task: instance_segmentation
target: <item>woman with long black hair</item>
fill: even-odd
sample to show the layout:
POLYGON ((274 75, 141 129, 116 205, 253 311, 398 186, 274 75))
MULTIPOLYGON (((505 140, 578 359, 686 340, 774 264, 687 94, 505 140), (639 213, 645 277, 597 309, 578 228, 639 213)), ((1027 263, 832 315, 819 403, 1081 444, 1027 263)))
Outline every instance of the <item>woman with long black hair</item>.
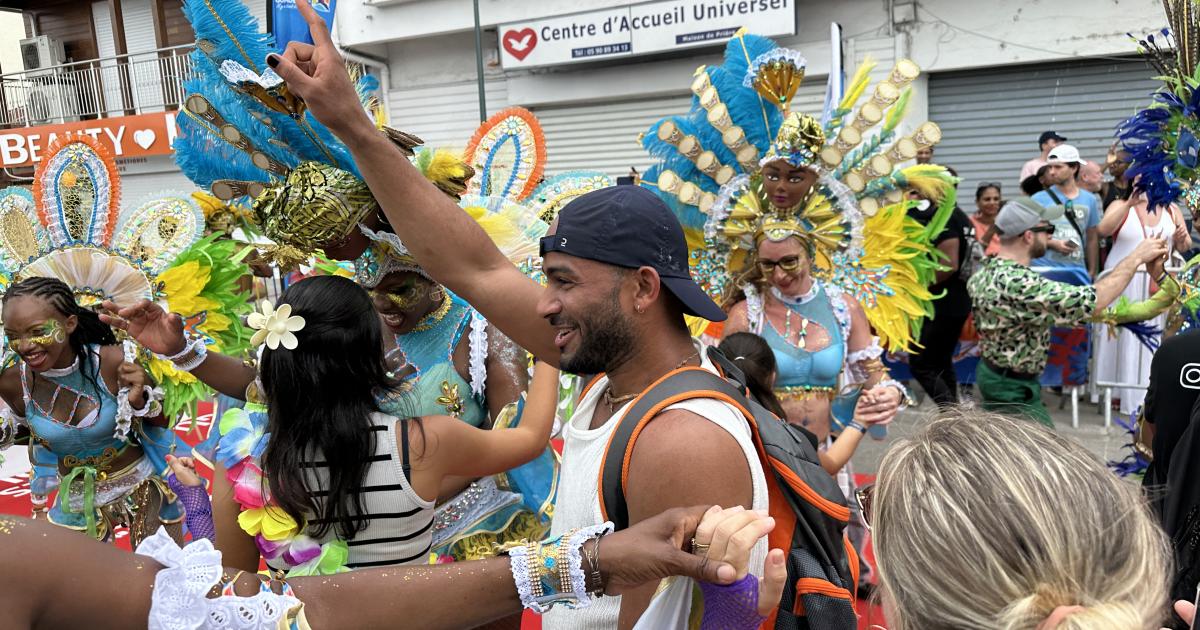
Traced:
MULTIPOLYGON (((381 326, 368 293, 349 279, 333 276, 307 278, 286 289, 277 306, 251 318, 267 342, 260 363, 261 386, 267 412, 229 413, 221 420, 213 510, 218 544, 229 563, 249 570, 257 567, 260 553, 274 569, 326 573, 339 569, 427 562, 434 530, 434 506, 442 479, 452 475, 480 477, 508 470, 536 458, 547 445, 557 402, 557 370, 538 363, 519 426, 485 431, 448 416, 418 416, 405 410, 404 384, 389 376, 384 358, 381 326)), ((457 394, 448 388, 444 396, 451 398, 457 394)))
POLYGON ((99 320, 97 314, 79 305, 70 287, 56 278, 32 277, 11 285, 3 296, 3 323, 8 349, 17 359, 0 373, 0 394, 14 414, 0 422, 0 442, 11 442, 19 423, 28 428, 32 440, 56 457, 61 484, 54 506, 40 509, 53 523, 88 533, 101 540, 111 539, 115 525, 127 525, 134 546, 161 525, 179 523, 183 514, 161 476, 167 468, 164 457, 175 444, 143 368, 128 362, 110 327, 99 320), (118 418, 132 415, 132 421, 126 425, 118 418), (127 413, 117 413, 127 403, 127 413))

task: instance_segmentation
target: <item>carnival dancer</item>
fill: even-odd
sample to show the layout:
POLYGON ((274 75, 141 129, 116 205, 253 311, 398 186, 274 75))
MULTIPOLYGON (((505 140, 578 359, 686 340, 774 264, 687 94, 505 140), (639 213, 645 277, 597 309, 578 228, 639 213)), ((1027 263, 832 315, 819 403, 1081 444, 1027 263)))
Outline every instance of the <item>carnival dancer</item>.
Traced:
POLYGON ((10 286, 4 296, 4 328, 9 348, 21 360, 0 374, 0 393, 21 422, 30 429, 33 440, 55 456, 62 481, 58 498, 47 512, 52 523, 80 530, 102 540, 111 539, 116 525, 128 525, 132 541, 139 542, 163 524, 176 525, 183 514, 161 476, 165 463, 162 448, 171 448, 173 439, 144 369, 124 360, 124 354, 111 329, 99 321, 95 313, 79 306, 67 284, 53 278, 33 277, 10 286), (118 426, 118 409, 130 408, 140 421, 135 437, 118 426))
POLYGON ((157 298, 183 314, 195 336, 235 353, 250 337, 237 319, 239 298, 231 283, 239 273, 233 250, 201 238, 204 226, 201 213, 186 196, 165 195, 121 211, 116 161, 92 139, 82 136, 60 138, 49 146, 36 172, 33 193, 13 187, 0 192, 1 269, 8 286, 4 295, 5 332, 16 361, 0 375, 5 400, 16 413, 6 419, 0 437, 10 441, 17 422, 26 425, 35 444, 52 456, 57 474, 36 468, 32 486, 42 491, 60 477, 58 497, 47 513, 51 521, 109 540, 116 525, 127 525, 135 542, 152 533, 160 522, 177 523, 180 515, 174 497, 163 482, 165 455, 181 443, 171 430, 176 419, 206 395, 206 388, 128 341, 123 346, 92 309, 104 299, 124 303, 157 298))
MULTIPOLYGON (((694 241, 705 245, 694 257, 693 266, 704 288, 730 310, 723 335, 749 330, 764 337, 774 350, 780 373, 775 388, 789 421, 808 427, 822 442, 830 435, 833 401, 843 386, 858 386, 864 393, 852 415, 861 422, 886 422, 892 418, 907 395, 903 387, 889 378, 879 358, 883 351, 871 327, 890 349, 909 349, 921 318, 931 310, 928 286, 937 263, 929 237, 941 229, 949 210, 941 210, 926 229, 905 216, 904 189, 920 188, 953 208, 952 180, 941 166, 926 165, 893 172, 893 163, 909 159, 941 138, 937 126, 926 122, 911 136, 898 138, 896 130, 908 106, 909 84, 919 71, 913 63, 903 59, 860 107, 859 101, 869 84, 870 61, 859 69, 824 127, 810 116, 789 110, 805 71, 805 60, 798 52, 778 47, 769 39, 739 34, 728 44, 724 65, 696 73, 692 112, 659 120, 643 137, 644 148, 663 161, 647 171, 643 185, 651 186, 675 210, 694 241), (880 122, 878 133, 864 142, 864 134, 880 122)), ((839 406, 856 407, 853 398, 839 406)))
MULTIPOLYGON (((940 129, 926 122, 911 136, 899 137, 896 131, 905 114, 910 96, 908 85, 920 72, 913 62, 902 59, 862 104, 873 62, 859 67, 843 99, 828 113, 824 127, 814 117, 789 110, 807 64, 799 52, 779 47, 769 39, 740 33, 727 44, 724 64, 697 72, 691 87, 695 96, 689 115, 663 118, 643 134, 642 145, 661 162, 648 170, 642 184, 652 188, 670 205, 701 250, 693 253, 693 268, 703 287, 730 312, 722 334, 750 331, 763 337, 773 350, 778 368, 775 390, 789 421, 811 430, 823 446, 844 427, 889 423, 908 396, 906 389, 887 374, 877 333, 890 350, 908 350, 918 335, 921 317, 932 314, 930 291, 938 261, 931 238, 941 232, 954 205, 953 180, 941 166, 921 165, 895 172, 893 166, 940 140, 940 129), (903 192, 915 188, 943 202, 925 227, 908 217, 903 192), (876 135, 865 134, 879 124, 876 135)), ((853 497, 854 480, 848 467, 836 475, 845 497, 853 497)), ((865 529, 855 516, 848 532, 858 548, 865 546, 865 529)), ((862 571, 859 584, 869 583, 869 570, 862 571)))

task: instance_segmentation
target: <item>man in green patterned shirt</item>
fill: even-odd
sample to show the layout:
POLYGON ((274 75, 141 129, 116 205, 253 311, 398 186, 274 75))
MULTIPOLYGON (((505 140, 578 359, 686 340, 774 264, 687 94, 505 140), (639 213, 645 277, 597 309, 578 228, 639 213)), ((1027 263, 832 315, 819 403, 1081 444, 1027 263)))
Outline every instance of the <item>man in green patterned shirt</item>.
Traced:
POLYGON ((1047 279, 1030 269, 1030 261, 1044 254, 1054 227, 1051 222, 1063 215, 1063 206, 1044 207, 1026 196, 1009 201, 996 217, 995 227, 999 234, 1001 247, 968 282, 980 344, 982 358, 977 368, 977 383, 984 409, 1027 416, 1051 427, 1053 423, 1042 402, 1039 378, 1045 366, 1053 326, 1077 327, 1097 317, 1121 294, 1139 266, 1145 264, 1152 277, 1161 279, 1163 261, 1168 251, 1165 239, 1147 238, 1127 257, 1093 286, 1076 286, 1047 279))

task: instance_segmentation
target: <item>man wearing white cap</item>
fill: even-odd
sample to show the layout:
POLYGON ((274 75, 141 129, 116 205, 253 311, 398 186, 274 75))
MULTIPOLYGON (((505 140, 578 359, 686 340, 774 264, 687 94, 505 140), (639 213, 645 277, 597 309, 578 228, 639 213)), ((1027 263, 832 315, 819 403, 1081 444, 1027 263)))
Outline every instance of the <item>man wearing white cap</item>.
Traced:
POLYGON ((1079 187, 1077 181, 1080 168, 1087 162, 1081 158, 1077 149, 1073 145, 1059 144, 1048 153, 1046 179, 1051 183, 1050 187, 1033 195, 1033 200, 1044 206, 1063 206, 1065 211, 1061 218, 1053 222, 1056 228, 1045 256, 1034 262, 1034 266, 1083 266, 1091 278, 1095 278, 1099 256, 1099 241, 1097 229, 1102 216, 1098 196, 1079 187))
POLYGON ((1132 253, 1093 286, 1078 286, 1047 279, 1030 269, 1031 261, 1045 253, 1054 227, 1051 223, 1063 216, 1063 206, 1045 207, 1025 196, 1007 202, 998 214, 994 225, 1000 236, 1000 251, 969 279, 968 288, 974 308, 975 324, 980 336, 981 360, 977 369, 977 382, 984 409, 1021 415, 1053 427, 1053 423, 1041 399, 1040 374, 1046 366, 1051 327, 1056 326, 1077 327, 1101 314, 1121 293, 1139 266, 1145 263, 1151 276, 1159 279, 1165 292, 1175 285, 1162 271, 1162 263, 1167 251, 1165 240, 1149 238, 1140 243, 1132 253))

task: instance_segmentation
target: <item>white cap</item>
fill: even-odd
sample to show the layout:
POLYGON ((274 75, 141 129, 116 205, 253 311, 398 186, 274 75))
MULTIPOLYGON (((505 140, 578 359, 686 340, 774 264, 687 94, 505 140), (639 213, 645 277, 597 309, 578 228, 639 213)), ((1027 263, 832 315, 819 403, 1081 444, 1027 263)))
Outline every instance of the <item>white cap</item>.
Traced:
POLYGON ((1051 164, 1058 163, 1071 163, 1088 164, 1086 160, 1081 159, 1078 151, 1074 146, 1066 144, 1060 144, 1050 151, 1047 156, 1047 163, 1051 164))

